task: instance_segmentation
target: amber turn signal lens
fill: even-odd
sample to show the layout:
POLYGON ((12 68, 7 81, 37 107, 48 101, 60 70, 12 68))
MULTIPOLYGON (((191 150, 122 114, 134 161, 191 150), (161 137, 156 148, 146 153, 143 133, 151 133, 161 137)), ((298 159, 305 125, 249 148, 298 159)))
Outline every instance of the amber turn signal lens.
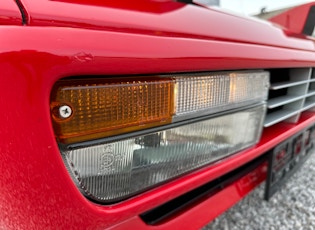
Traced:
POLYGON ((63 80, 58 82, 53 89, 50 106, 55 133, 58 140, 64 143, 80 142, 105 137, 112 136, 171 123, 174 112, 174 98, 173 94, 174 88, 174 81, 169 78, 152 77, 148 78, 141 77, 136 79, 132 78, 99 79, 81 80, 63 80))

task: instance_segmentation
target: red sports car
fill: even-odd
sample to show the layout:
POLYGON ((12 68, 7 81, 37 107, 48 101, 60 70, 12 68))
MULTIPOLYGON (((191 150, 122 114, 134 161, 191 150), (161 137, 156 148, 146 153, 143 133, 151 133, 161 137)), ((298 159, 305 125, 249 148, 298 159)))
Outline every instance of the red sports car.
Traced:
POLYGON ((238 16, 188 1, 157 0, 121 1, 109 0, 0 0, 0 67, 1 71, 0 84, 0 229, 198 229, 229 208, 266 179, 265 199, 269 199, 287 179, 299 168, 312 152, 315 136, 315 46, 313 37, 315 4, 308 4, 291 9, 271 19, 272 23, 251 18, 238 16))

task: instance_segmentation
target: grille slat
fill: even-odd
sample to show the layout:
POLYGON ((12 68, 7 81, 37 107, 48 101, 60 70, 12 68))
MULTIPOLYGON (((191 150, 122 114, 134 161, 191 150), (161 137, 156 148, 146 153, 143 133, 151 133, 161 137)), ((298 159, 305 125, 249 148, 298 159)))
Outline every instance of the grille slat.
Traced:
POLYGON ((267 105, 270 109, 274 108, 290 103, 304 98, 306 96, 290 96, 286 95, 288 96, 283 96, 275 98, 268 100, 268 105, 267 105))
POLYGON ((275 112, 268 115, 267 116, 265 120, 264 127, 268 127, 280 122, 291 117, 300 113, 302 111, 300 110, 282 110, 275 112))
POLYGON ((314 96, 315 94, 315 90, 309 90, 307 96, 307 97, 314 96))
POLYGON ((266 118, 264 124, 265 128, 271 126, 282 121, 293 123, 297 122, 300 116, 301 112, 311 109, 315 108, 315 79, 314 72, 312 75, 312 68, 294 68, 290 69, 280 69, 270 70, 270 80, 271 84, 269 90, 269 96, 267 104, 268 109, 266 118))
POLYGON ((303 111, 314 108, 315 106, 315 101, 306 101, 304 107, 303 106, 303 111))
POLYGON ((310 82, 310 80, 306 80, 302 81, 283 82, 272 84, 270 85, 270 89, 272 90, 276 90, 280 89, 287 88, 303 84, 310 82))

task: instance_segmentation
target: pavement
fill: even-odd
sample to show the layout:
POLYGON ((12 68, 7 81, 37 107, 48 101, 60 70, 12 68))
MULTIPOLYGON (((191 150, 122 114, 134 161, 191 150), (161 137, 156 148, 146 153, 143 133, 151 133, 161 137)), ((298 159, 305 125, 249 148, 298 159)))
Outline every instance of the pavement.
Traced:
POLYGON ((262 184, 241 201, 203 228, 203 230, 287 230, 315 230, 315 152, 310 157, 298 171, 287 182, 268 202, 263 200, 265 185, 265 183, 262 184))

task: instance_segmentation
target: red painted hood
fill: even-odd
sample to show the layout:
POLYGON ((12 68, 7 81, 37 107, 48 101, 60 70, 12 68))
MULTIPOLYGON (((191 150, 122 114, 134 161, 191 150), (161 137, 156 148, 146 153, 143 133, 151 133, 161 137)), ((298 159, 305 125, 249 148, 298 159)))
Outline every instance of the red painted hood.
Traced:
POLYGON ((97 30, 102 30, 142 34, 159 36, 180 37, 187 39, 200 39, 229 41, 233 42, 255 44, 306 50, 314 51, 314 42, 303 36, 298 36, 290 34, 282 29, 275 26, 272 23, 253 18, 234 15, 214 8, 207 8, 194 5, 186 5, 182 3, 165 0, 138 0, 136 1, 124 0, 21 0, 28 14, 28 24, 31 26, 43 26, 72 27, 97 30))

